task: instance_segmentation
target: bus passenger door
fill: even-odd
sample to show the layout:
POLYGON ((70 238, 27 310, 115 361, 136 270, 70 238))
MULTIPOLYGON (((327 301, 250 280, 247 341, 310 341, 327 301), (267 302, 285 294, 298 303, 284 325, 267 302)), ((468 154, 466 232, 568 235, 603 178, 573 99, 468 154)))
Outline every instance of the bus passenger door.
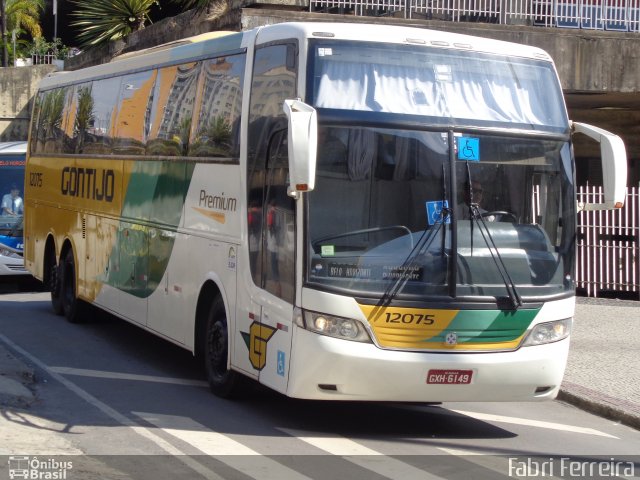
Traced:
POLYGON ((260 297, 261 315, 260 320, 261 336, 266 342, 263 354, 264 366, 260 369, 259 378, 260 382, 281 392, 285 392, 287 387, 292 334, 293 307, 295 294, 295 200, 287 195, 288 178, 287 133, 284 129, 274 135, 270 143, 266 168, 266 180, 263 210, 262 235, 262 289, 260 297))
POLYGON ((286 392, 291 352, 293 310, 295 290, 294 248, 295 242, 295 201, 287 196, 288 176, 287 137, 287 119, 283 109, 284 99, 297 98, 297 44, 289 40, 282 43, 269 42, 263 45, 256 45, 252 75, 247 141, 247 181, 248 251, 251 275, 247 292, 251 299, 251 312, 239 314, 238 331, 248 348, 250 363, 260 382, 280 392, 286 392))

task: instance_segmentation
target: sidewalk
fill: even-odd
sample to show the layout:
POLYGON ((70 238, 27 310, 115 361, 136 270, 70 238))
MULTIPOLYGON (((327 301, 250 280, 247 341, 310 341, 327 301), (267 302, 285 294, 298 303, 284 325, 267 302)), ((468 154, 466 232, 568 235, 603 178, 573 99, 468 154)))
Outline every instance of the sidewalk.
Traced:
POLYGON ((640 430, 640 302, 609 299, 599 299, 578 297, 572 333, 569 357, 566 371, 558 399, 593 413, 628 425, 640 430))
MULTIPOLYGON (((640 302, 578 297, 567 369, 558 399, 593 413, 628 425, 640 430, 640 302)), ((0 341, 0 408, 4 406, 26 407, 35 399, 29 387, 34 381, 33 369, 12 355, 0 341)))

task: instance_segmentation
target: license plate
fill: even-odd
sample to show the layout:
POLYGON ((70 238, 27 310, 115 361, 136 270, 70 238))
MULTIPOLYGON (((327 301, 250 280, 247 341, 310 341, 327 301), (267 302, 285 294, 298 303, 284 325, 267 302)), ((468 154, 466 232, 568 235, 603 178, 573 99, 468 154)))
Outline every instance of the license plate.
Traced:
POLYGON ((428 372, 426 383, 429 384, 467 384, 471 383, 473 371, 471 370, 455 370, 433 369, 428 372))

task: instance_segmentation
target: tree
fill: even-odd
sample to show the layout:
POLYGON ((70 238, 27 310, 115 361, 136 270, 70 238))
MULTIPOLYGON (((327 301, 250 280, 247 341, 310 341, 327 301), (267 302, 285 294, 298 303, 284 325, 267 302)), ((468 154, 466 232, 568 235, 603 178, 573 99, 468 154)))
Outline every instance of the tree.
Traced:
POLYGON ((44 0, 0 0, 2 21, 3 66, 8 66, 8 33, 13 31, 22 33, 24 30, 34 38, 42 36, 42 30, 40 24, 40 13, 45 9, 44 0))
POLYGON ((94 0, 71 0, 78 7, 71 15, 78 19, 71 23, 71 26, 79 27, 80 32, 77 38, 79 44, 84 47, 94 46, 124 37, 132 32, 143 29, 146 22, 150 22, 149 13, 152 6, 157 3, 157 0, 104 0, 98 2, 94 0))
POLYGON ((45 5, 44 0, 6 0, 7 31, 11 31, 15 29, 23 29, 27 32, 34 38, 42 36, 42 29, 40 23, 40 13, 44 11, 45 5))

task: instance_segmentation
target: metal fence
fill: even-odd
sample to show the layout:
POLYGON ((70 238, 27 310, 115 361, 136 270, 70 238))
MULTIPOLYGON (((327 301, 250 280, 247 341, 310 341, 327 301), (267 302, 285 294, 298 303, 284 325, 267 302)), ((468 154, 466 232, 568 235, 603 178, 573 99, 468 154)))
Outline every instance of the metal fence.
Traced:
POLYGON ((481 22, 503 24, 525 24, 549 27, 574 28, 640 32, 640 0, 310 0, 310 11, 347 14, 353 14, 359 16, 388 16, 406 18, 436 19, 460 22, 481 22))
MULTIPOLYGON (((625 207, 615 211, 600 211, 582 212, 578 213, 577 234, 577 256, 576 273, 577 287, 585 291, 590 296, 597 296, 603 292, 620 292, 630 297, 640 298, 640 188, 631 187, 627 189, 625 207)), ((602 202, 602 187, 580 187, 578 193, 578 202, 602 202)))

